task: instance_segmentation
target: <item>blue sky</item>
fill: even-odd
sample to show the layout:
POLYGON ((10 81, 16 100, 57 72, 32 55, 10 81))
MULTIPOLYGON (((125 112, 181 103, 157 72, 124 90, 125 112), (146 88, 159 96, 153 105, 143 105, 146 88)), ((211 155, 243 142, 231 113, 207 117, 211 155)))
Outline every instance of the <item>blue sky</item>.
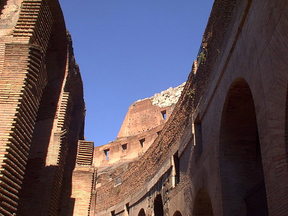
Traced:
POLYGON ((186 81, 193 62, 197 54, 213 2, 213 0, 113 0, 60 0, 67 27, 72 35, 75 55, 80 68, 84 84, 84 90, 87 113, 86 114, 85 134, 86 140, 94 141, 96 145, 103 145, 115 139, 130 104, 137 100, 151 96, 170 87, 174 87, 186 81))

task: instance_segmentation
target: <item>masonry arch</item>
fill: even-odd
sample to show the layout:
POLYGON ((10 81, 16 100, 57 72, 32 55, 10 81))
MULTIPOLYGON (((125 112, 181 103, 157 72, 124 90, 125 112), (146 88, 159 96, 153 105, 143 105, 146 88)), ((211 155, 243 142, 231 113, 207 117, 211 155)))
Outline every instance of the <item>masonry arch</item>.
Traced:
MULTIPOLYGON (((40 68, 41 76, 41 82, 38 86, 42 93, 38 92, 41 98, 36 118, 26 170, 26 174, 23 181, 23 185, 19 196, 21 201, 18 210, 17 215, 40 215, 44 212, 48 212, 48 208, 50 212, 56 212, 59 206, 53 204, 42 200, 50 200, 52 196, 56 200, 60 195, 61 190, 57 191, 56 187, 48 187, 54 184, 54 179, 57 174, 55 174, 59 169, 58 159, 51 154, 57 155, 58 152, 50 153, 51 157, 49 157, 49 146, 56 145, 58 141, 56 138, 50 139, 54 135, 53 128, 56 129, 57 108, 59 104, 61 96, 61 92, 65 84, 65 77, 68 71, 68 54, 69 42, 63 16, 57 1, 53 0, 51 1, 42 1, 43 7, 35 16, 39 21, 44 9, 49 7, 52 17, 48 17, 43 22, 51 22, 48 26, 47 33, 40 32, 40 28, 35 28, 33 36, 30 40, 31 44, 41 50, 41 58, 39 57, 38 65, 34 65, 40 68), (52 22, 52 18, 58 22, 52 22), (51 159, 48 163, 46 159, 51 159), (40 189, 43 193, 38 193, 40 189), (30 205, 31 201, 34 205, 30 205), (43 212, 39 212, 39 208, 43 212), (48 31, 51 27, 51 32, 48 31), (38 35, 41 35, 40 39, 38 35)), ((27 5, 28 8, 33 7, 33 2, 27 5)), ((64 161, 60 157, 59 161, 64 161)))
POLYGON ((237 79, 231 86, 227 95, 222 114, 220 133, 220 170, 222 186, 223 210, 224 215, 235 215, 236 211, 238 215, 249 216, 259 215, 263 216, 268 215, 267 209, 266 192, 264 180, 262 161, 255 107, 251 91, 247 83, 244 79, 237 79))
POLYGON ((155 199, 154 202, 154 215, 157 216, 162 216, 164 215, 163 204, 162 198, 161 194, 158 194, 155 199))
POLYGON ((146 216, 144 209, 143 208, 139 211, 138 216, 146 216))
POLYGON ((193 216, 213 216, 213 212, 211 200, 209 195, 207 191, 203 189, 201 189, 197 194, 194 202, 193 211, 193 216))
POLYGON ((180 211, 176 211, 173 215, 174 216, 182 216, 181 212, 180 211))

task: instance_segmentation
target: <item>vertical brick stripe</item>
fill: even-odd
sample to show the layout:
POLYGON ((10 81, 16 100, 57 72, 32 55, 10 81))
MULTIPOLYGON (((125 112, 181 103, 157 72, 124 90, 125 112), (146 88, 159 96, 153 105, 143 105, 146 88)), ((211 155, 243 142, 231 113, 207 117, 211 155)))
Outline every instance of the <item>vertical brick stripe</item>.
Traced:
POLYGON ((42 55, 40 51, 28 45, 20 44, 6 44, 5 53, 5 59, 0 84, 0 108, 2 111, 0 115, 1 120, 0 125, 0 153, 1 157, 0 162, 0 192, 3 196, 0 197, 0 213, 4 215, 10 215, 16 212, 17 209, 18 195, 23 179, 33 130, 36 118, 36 115, 45 82, 45 73, 41 69, 42 55))

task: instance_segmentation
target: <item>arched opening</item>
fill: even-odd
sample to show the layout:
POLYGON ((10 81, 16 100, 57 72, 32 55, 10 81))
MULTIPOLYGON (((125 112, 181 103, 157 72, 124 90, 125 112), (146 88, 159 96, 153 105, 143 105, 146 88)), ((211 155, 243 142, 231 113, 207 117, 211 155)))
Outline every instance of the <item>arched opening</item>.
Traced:
POLYGON ((259 215, 263 216, 268 215, 267 208, 266 193, 264 180, 260 146, 256 116, 253 98, 249 86, 243 79, 238 79, 231 87, 227 96, 222 115, 220 138, 220 168, 222 184, 223 206, 224 215, 233 215, 237 212, 238 215, 252 216, 259 215))
POLYGON ((157 216, 163 216, 164 214, 163 209, 163 205, 162 198, 160 194, 158 194, 155 199, 154 202, 154 215, 157 216))
POLYGON ((173 215, 174 216, 182 216, 181 212, 180 211, 176 211, 173 215))
POLYGON ((139 211, 138 216, 146 216, 144 209, 143 208, 139 211))
POLYGON ((205 190, 201 189, 198 193, 195 200, 194 205, 193 212, 193 216, 213 216, 213 213, 211 201, 208 192, 205 190))

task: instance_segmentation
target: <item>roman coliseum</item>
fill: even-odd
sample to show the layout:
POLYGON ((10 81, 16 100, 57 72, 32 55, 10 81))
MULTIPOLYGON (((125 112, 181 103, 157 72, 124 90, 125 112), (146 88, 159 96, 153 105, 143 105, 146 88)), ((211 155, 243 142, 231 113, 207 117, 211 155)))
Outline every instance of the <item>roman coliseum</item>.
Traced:
POLYGON ((16 215, 108 216, 256 216, 288 216, 288 22, 288 0, 215 0, 199 51, 198 57, 194 62, 186 83, 138 101, 131 105, 115 140, 103 146, 94 147, 93 142, 84 140, 84 125, 85 108, 81 76, 74 58, 71 39, 67 31, 58 0, 2 0, 0 4, 0 109, 0 215, 16 215))

